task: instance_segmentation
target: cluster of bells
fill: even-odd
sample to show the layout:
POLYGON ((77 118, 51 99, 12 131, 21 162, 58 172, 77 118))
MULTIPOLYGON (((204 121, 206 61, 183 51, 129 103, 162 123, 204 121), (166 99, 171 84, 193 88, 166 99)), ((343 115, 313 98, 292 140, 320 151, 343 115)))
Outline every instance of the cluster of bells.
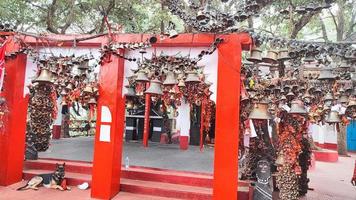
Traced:
POLYGON ((203 7, 201 7, 191 2, 189 6, 193 11, 196 11, 196 15, 192 15, 188 12, 186 12, 185 2, 180 0, 168 0, 168 7, 171 12, 179 17, 187 24, 191 26, 197 30, 203 32, 223 32, 230 28, 235 26, 237 22, 241 22, 254 15, 261 9, 263 2, 254 0, 250 0, 244 1, 242 5, 238 6, 242 9, 238 10, 235 15, 224 13, 212 8, 208 3, 203 7))
MULTIPOLYGON (((177 94, 187 95, 186 89, 192 87, 202 84, 208 88, 212 84, 205 80, 204 74, 197 72, 202 69, 197 66, 197 60, 186 57, 164 56, 156 56, 149 60, 144 60, 141 64, 140 62, 138 70, 134 70, 134 75, 128 78, 130 86, 126 86, 127 90, 126 96, 142 96, 144 93, 152 95, 155 97, 164 95, 168 93, 171 101, 182 96, 177 94), (144 91, 135 90, 132 86, 135 85, 148 83, 149 81, 150 83, 149 87, 144 91)), ((196 95, 211 95, 211 92, 204 93, 198 90, 196 95)))
POLYGON ((91 56, 84 55, 79 57, 72 56, 68 57, 69 56, 63 57, 65 56, 47 58, 43 57, 39 60, 39 66, 40 72, 38 77, 31 82, 34 84, 43 84, 52 85, 58 94, 64 98, 62 102, 63 105, 66 105, 73 99, 69 98, 74 93, 80 91, 79 97, 75 97, 81 99, 83 104, 96 104, 96 99, 98 95, 98 90, 94 83, 89 83, 88 75, 91 71, 89 64, 90 59, 95 59, 91 56), (72 71, 76 68, 77 72, 75 75, 72 71))
POLYGON ((16 26, 10 23, 6 22, 0 22, 0 32, 14 32, 12 31, 16 30, 16 26))
MULTIPOLYGON (((245 29, 244 31, 250 34, 255 44, 258 46, 265 44, 271 47, 279 47, 285 52, 289 59, 294 59, 303 57, 308 58, 304 61, 311 62, 317 60, 320 62, 325 60, 327 58, 331 57, 343 59, 351 63, 356 63, 356 49, 350 44, 325 43, 311 42, 302 41, 294 39, 290 40, 285 38, 273 36, 268 35, 256 32, 252 29, 245 29)), ((261 50, 256 47, 252 49, 257 51, 256 54, 261 50)), ((277 51, 272 49, 271 49, 271 51, 277 51)))
MULTIPOLYGON (((293 11, 298 14, 302 15, 311 12, 318 12, 324 9, 327 9, 331 7, 331 5, 332 1, 328 0, 327 0, 323 3, 325 4, 317 4, 313 3, 309 4, 306 6, 297 6, 293 11)), ((280 11, 280 14, 285 15, 289 18, 290 11, 291 10, 287 8, 280 11)))

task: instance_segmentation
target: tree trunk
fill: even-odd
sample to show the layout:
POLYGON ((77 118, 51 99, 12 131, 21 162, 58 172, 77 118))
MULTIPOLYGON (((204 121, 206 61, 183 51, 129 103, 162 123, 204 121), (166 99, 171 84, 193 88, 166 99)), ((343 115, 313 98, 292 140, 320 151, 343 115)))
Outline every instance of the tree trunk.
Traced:
POLYGON ((341 155, 347 156, 348 155, 347 153, 346 136, 346 130, 347 126, 340 124, 339 123, 339 128, 337 128, 338 132, 337 130, 337 146, 338 154, 341 155))

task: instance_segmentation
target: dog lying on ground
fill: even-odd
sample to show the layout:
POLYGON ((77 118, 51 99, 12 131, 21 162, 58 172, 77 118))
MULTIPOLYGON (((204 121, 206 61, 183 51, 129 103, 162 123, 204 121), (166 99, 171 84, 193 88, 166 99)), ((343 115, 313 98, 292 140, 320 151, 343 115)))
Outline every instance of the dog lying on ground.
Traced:
POLYGON ((17 189, 18 191, 23 190, 31 189, 38 190, 38 187, 42 185, 47 188, 58 189, 63 191, 64 189, 61 185, 62 181, 64 180, 65 172, 65 163, 61 164, 56 163, 56 169, 54 173, 46 174, 42 174, 35 176, 28 181, 26 185, 17 189))

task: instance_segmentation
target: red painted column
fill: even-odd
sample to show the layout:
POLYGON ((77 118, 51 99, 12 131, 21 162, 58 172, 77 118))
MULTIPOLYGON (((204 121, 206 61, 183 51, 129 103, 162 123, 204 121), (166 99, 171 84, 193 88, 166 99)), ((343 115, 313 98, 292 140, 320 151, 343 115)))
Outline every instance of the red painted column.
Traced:
POLYGON ((201 104, 201 109, 200 124, 200 151, 202 151, 204 147, 204 137, 203 139, 204 127, 203 125, 204 121, 204 113, 203 115, 205 108, 205 100, 203 100, 201 104))
POLYGON ((99 94, 100 94, 98 102, 97 121, 94 149, 94 154, 91 193, 91 197, 102 199, 109 199, 115 196, 120 190, 121 161, 122 153, 123 136, 125 115, 125 98, 122 92, 124 73, 124 60, 113 55, 110 63, 106 63, 101 66, 99 82, 99 94))
POLYGON ((19 54, 14 58, 9 58, 5 63, 5 70, 6 74, 4 82, 4 91, 1 95, 5 97, 7 106, 9 111, 8 116, 8 122, 5 126, 5 131, 0 134, 0 185, 5 186, 18 182, 22 180, 22 174, 24 157, 25 145, 26 120, 27 114, 28 98, 24 96, 24 90, 25 76, 27 56, 24 54, 19 54))
POLYGON ((240 84, 240 77, 241 55, 242 48, 240 38, 238 34, 232 34, 225 37, 224 42, 218 47, 218 74, 217 93, 216 116, 215 152, 214 165, 213 200, 237 200, 238 170, 238 160, 239 120, 240 84))
MULTIPOLYGON (((145 108, 144 125, 143 142, 143 146, 146 147, 148 147, 148 141, 150 128, 149 123, 150 119, 150 113, 151 95, 149 94, 145 94, 145 108)), ((147 87, 148 89, 148 86, 147 87)))

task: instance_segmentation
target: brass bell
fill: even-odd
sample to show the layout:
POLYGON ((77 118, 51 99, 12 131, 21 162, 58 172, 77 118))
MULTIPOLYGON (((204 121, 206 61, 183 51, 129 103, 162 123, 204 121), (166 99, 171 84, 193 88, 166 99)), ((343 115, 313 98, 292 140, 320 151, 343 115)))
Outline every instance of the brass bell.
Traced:
POLYGON ((295 95, 291 90, 287 95, 286 93, 286 97, 291 99, 292 98, 296 97, 295 96, 295 95))
POLYGON ((73 84, 71 83, 69 83, 66 87, 67 90, 73 90, 74 88, 73 84))
POLYGON ((163 85, 176 85, 178 83, 173 72, 168 72, 165 80, 163 83, 163 85))
POLYGON ((247 91, 243 88, 241 90, 241 94, 240 101, 243 102, 250 100, 249 99, 247 91))
POLYGON ((48 83, 52 84, 53 83, 52 79, 52 75, 50 71, 46 69, 42 69, 39 76, 32 82, 37 83, 35 82, 40 83, 48 83))
POLYGON ((348 97, 346 95, 342 95, 339 99, 338 101, 341 103, 348 103, 348 97))
POLYGON ((205 10, 201 9, 197 12, 196 20, 197 18, 198 21, 202 21, 206 19, 207 17, 205 14, 205 10))
POLYGON ((88 85, 84 88, 83 92, 86 93, 93 93, 92 87, 88 85))
POLYGON ((62 96, 66 96, 68 94, 66 90, 64 89, 63 88, 60 94, 62 96))
POLYGON ((356 99, 350 99, 348 105, 347 104, 347 109, 351 109, 352 107, 356 107, 356 99))
POLYGON ((185 83, 199 83, 200 81, 200 80, 196 72, 192 71, 188 72, 186 73, 188 73, 187 78, 186 77, 185 83))
POLYGON ((339 118, 339 113, 336 111, 331 111, 328 116, 326 120, 327 123, 340 123, 341 121, 340 116, 339 118))
POLYGON ((88 102, 89 105, 93 105, 97 104, 97 102, 95 98, 93 97, 92 96, 88 102))
POLYGON ((320 74, 318 78, 318 80, 334 80, 335 78, 336 77, 332 74, 331 69, 325 68, 323 68, 320 72, 320 74))
POLYGON ((264 57, 263 56, 262 61, 268 63, 273 64, 277 63, 278 55, 278 53, 277 52, 272 50, 268 50, 267 53, 266 57, 264 57))
POLYGON ((89 60, 86 56, 86 59, 85 57, 79 65, 78 64, 78 69, 81 70, 88 70, 89 68, 89 60))
POLYGON ((272 117, 270 113, 268 111, 268 103, 266 102, 258 102, 260 103, 256 103, 254 107, 249 116, 250 119, 263 119, 267 120, 272 119, 272 117))
POLYGON ((132 101, 128 101, 126 105, 126 108, 129 109, 133 109, 134 106, 132 101))
POLYGON ((334 99, 333 95, 329 92, 325 95, 324 100, 324 102, 329 101, 333 101, 334 99))
POLYGON ((178 85, 178 87, 185 87, 186 86, 184 80, 182 79, 180 79, 178 85))
POLYGON ((278 52, 278 56, 277 60, 282 61, 284 61, 290 59, 289 55, 288 54, 288 50, 287 49, 283 49, 278 52))
POLYGON ((292 101, 291 104, 291 108, 289 112, 291 114, 307 114, 307 112, 304 107, 303 102, 299 100, 294 100, 296 101, 292 101))
POLYGON ((136 96, 136 94, 134 88, 129 86, 125 86, 126 88, 126 94, 124 94, 128 97, 129 96, 136 96))
POLYGON ((155 79, 150 81, 150 85, 148 89, 145 92, 146 94, 161 95, 163 94, 163 92, 161 88, 161 80, 160 82, 157 78, 155 79))
POLYGON ((261 57, 262 51, 258 48, 255 47, 251 49, 250 53, 250 57, 247 58, 248 61, 255 62, 257 63, 262 61, 262 55, 261 57))
POLYGON ((310 99, 313 97, 309 94, 308 90, 302 97, 303 101, 305 99, 310 99))
POLYGON ((135 80, 135 81, 140 82, 148 82, 149 80, 145 72, 146 71, 140 70, 139 70, 137 74, 137 76, 135 80))

